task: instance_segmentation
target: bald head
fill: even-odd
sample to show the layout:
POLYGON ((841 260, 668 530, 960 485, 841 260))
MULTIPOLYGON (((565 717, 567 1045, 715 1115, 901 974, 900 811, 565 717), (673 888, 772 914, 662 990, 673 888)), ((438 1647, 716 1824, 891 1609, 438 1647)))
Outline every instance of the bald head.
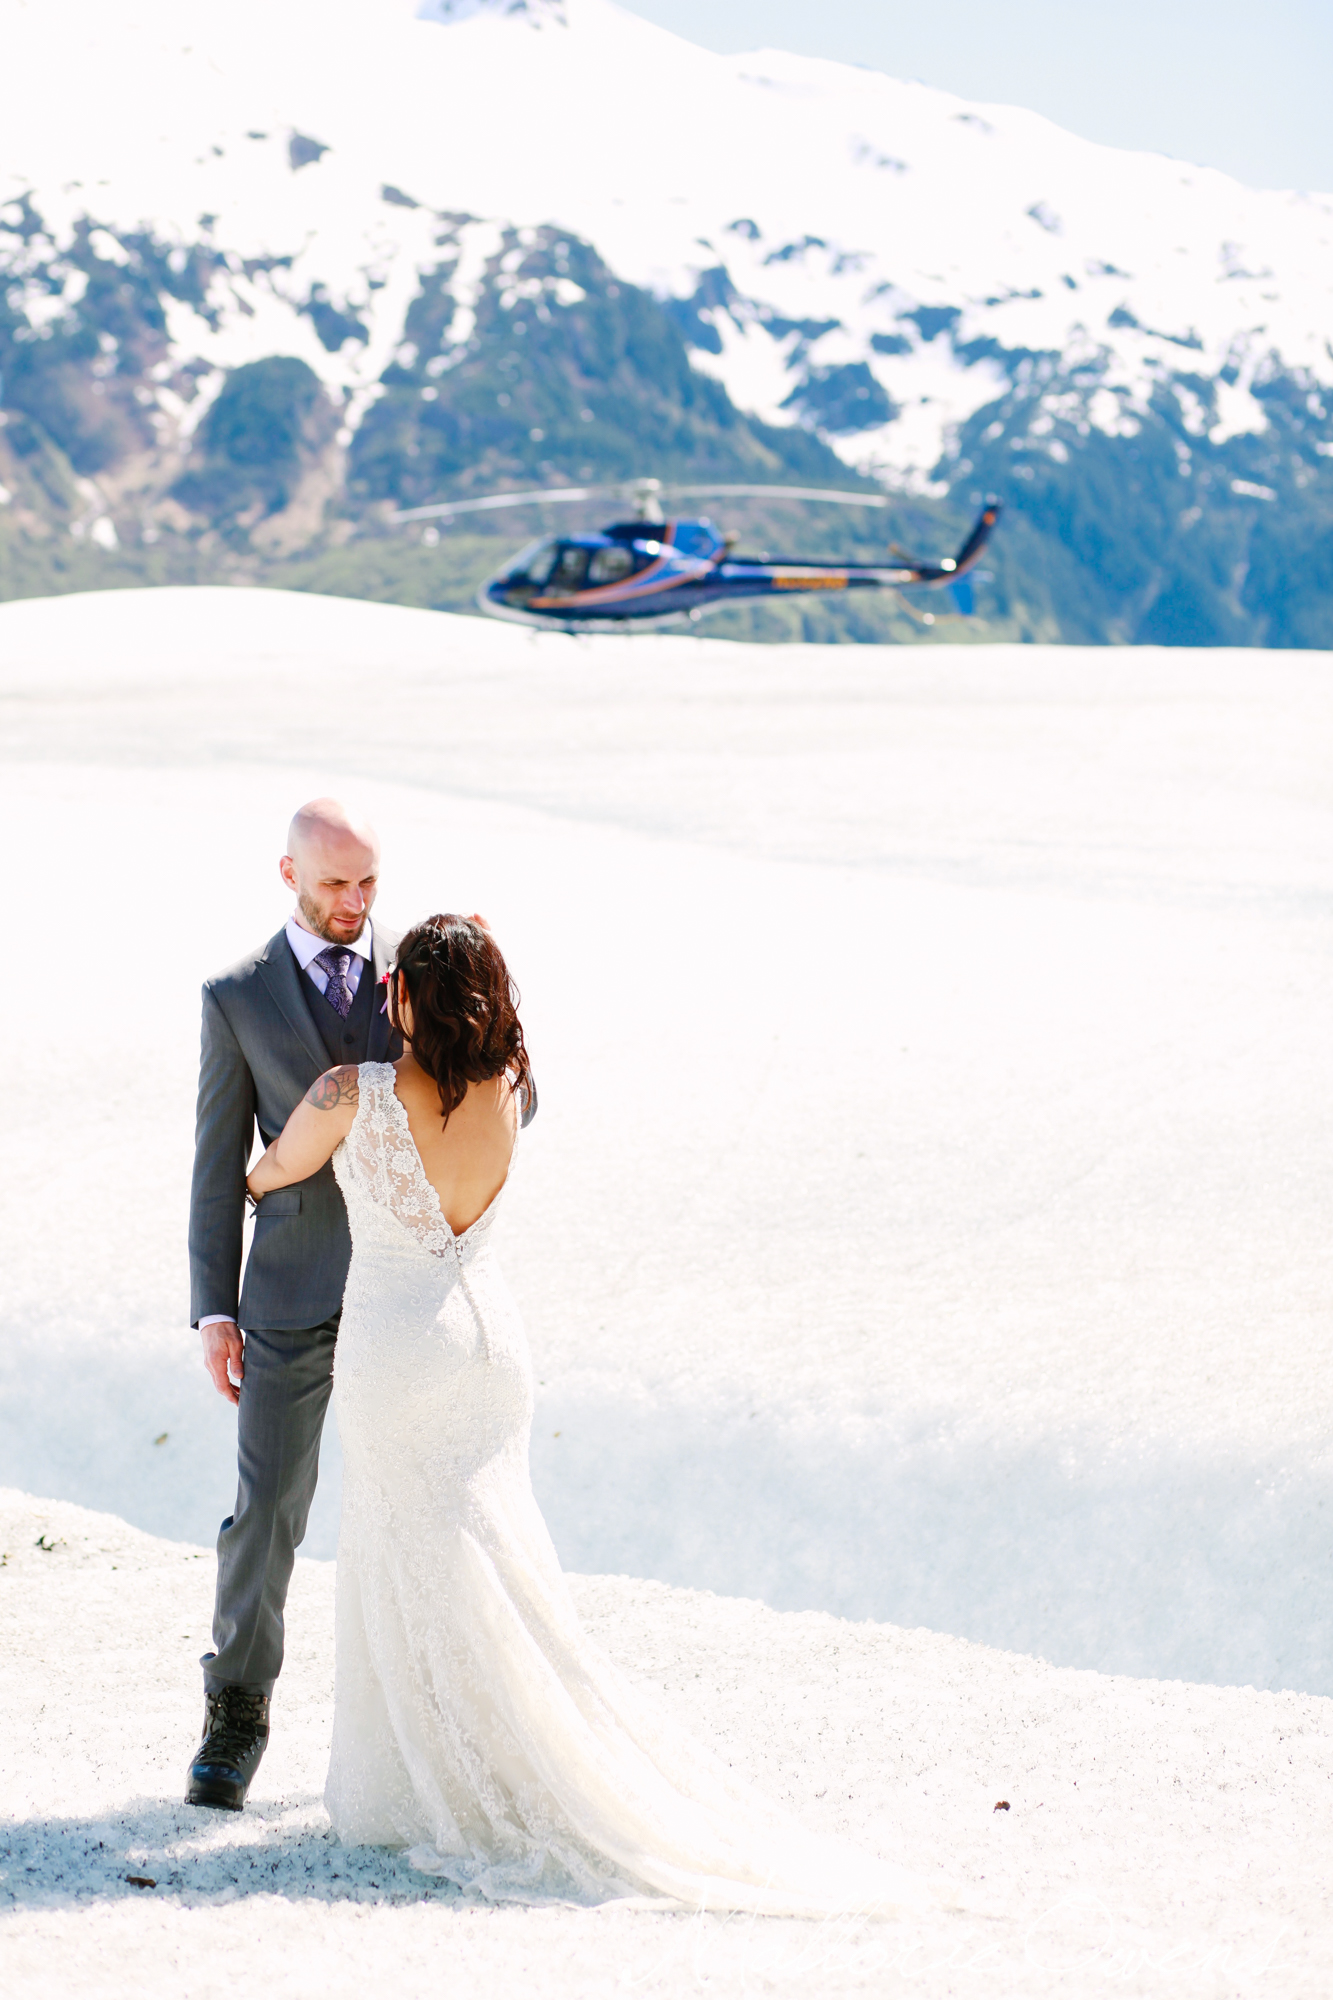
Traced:
POLYGON ((368 821, 352 813, 340 800, 324 797, 307 802, 293 815, 288 834, 288 853, 293 857, 312 846, 343 842, 350 838, 378 854, 378 839, 368 821))
POLYGON ((280 862, 281 877, 297 898, 297 921, 313 934, 335 944, 351 944, 360 936, 377 891, 380 860, 378 839, 371 825, 336 799, 318 797, 299 808, 289 825, 288 850, 280 862))

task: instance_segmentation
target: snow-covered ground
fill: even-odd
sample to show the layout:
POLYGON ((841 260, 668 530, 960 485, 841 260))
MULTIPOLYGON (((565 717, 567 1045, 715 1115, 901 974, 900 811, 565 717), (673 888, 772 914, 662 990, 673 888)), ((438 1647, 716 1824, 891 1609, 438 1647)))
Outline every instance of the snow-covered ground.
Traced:
POLYGON ((332 1708, 332 1564, 300 1561, 290 1603, 293 1644, 275 1708, 275 1740, 241 1818, 180 1805, 182 1768, 199 1704, 179 1656, 204 1642, 211 1605, 210 1552, 147 1537, 111 1517, 0 1491, 1 1690, 6 1721, 0 1756, 7 1824, 0 1833, 0 1968, 6 2000, 62 1994, 219 2000, 253 1989, 284 1996, 492 1996, 873 1995, 1320 1995, 1333 1972, 1327 1877, 1328 1792, 1333 1775, 1333 1705, 1327 1699, 1079 1674, 935 1634, 792 1613, 620 1577, 578 1578, 575 1593, 593 1634, 684 1721, 816 1827, 910 1856, 926 1875, 947 1872, 986 1913, 889 1924, 753 1922, 622 1911, 488 1909, 418 1875, 386 1851, 338 1848, 320 1803, 332 1708))
MULTIPOLYGON (((5 984, 8 1138, 0 1164, 0 1461, 7 1484, 54 1498, 5 1513, 0 1605, 18 1621, 4 1804, 41 1853, 0 1863, 24 1905, 0 1944, 35 1991, 58 1953, 80 1991, 141 1991, 151 1961, 207 1994, 279 1949, 276 1991, 352 1990, 382 1952, 404 1992, 434 1990, 446 1950, 459 1990, 606 1991, 1087 1991, 1094 1976, 1133 1993, 1321 1990, 1333 1633, 1329 1607, 1328 943, 1330 660, 1317 654, 745 647, 685 639, 580 642, 391 607, 222 589, 108 594, 0 606, 0 751, 12 972, 5 984), (608 1648, 662 1681, 769 1786, 844 1822, 890 1851, 1003 1885, 1002 1916, 931 1936, 901 1964, 881 1937, 807 1940, 656 1918, 472 1915, 326 1849, 317 1804, 328 1706, 328 1568, 304 1566, 292 1616, 296 1650, 256 1815, 220 1828, 172 1805, 194 1726, 211 1538, 231 1496, 233 1419, 203 1378, 185 1321, 183 1246, 200 978, 275 930, 286 911, 275 865, 293 803, 330 787, 364 802, 384 833, 386 921, 453 906, 487 911, 519 977, 543 1098, 508 1212, 506 1256, 543 1380, 533 1457, 539 1494, 569 1568, 659 1580, 581 1585, 608 1648), (111 1886, 170 1849, 157 1892, 111 1886), (243 1893, 244 1938, 204 1906, 243 1893), (248 1899, 265 1870, 290 1903, 248 1899)), ((308 1551, 333 1555, 337 1464, 330 1462, 308 1551)))

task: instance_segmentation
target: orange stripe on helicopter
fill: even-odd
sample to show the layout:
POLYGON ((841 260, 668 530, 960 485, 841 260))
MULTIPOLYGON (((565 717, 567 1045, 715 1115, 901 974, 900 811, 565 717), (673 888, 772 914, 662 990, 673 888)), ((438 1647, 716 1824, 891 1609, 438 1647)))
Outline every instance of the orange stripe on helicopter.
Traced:
POLYGON ((697 569, 692 573, 657 576, 667 560, 665 553, 637 575, 611 584, 562 596, 534 598, 529 601, 529 609, 561 609, 636 600, 642 596, 698 581, 712 569, 712 563, 697 561, 697 569))

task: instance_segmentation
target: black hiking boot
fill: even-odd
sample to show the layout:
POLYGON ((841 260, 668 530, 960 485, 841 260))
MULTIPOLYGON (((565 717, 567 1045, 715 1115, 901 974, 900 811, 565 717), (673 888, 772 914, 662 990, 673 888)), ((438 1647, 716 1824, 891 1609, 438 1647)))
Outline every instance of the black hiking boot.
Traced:
POLYGON ((188 1773, 186 1803, 237 1811, 243 1810, 249 1788, 268 1743, 270 1696, 257 1689, 233 1685, 206 1696, 203 1738, 188 1773))

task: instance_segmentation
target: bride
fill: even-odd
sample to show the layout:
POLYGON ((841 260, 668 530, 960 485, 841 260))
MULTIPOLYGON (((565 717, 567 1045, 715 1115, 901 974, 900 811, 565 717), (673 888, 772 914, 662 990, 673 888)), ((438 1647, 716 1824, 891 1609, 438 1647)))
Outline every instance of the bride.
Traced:
POLYGON ((331 1158, 349 1215, 353 1249, 337 1348, 335 1397, 345 1468, 336 1593, 336 1705, 326 1803, 342 1842, 407 1847, 414 1866, 496 1899, 597 1901, 644 1893, 695 1907, 810 1916, 937 1907, 933 1895, 905 1871, 803 1829, 743 1785, 634 1689, 583 1633, 529 1481, 532 1372, 522 1321, 496 1261, 490 1237, 533 1084, 513 987, 500 951, 481 920, 436 914, 404 936, 386 1000, 406 1048, 400 1061, 333 1068, 318 1080, 248 1178, 254 1196, 306 1178, 331 1158))

